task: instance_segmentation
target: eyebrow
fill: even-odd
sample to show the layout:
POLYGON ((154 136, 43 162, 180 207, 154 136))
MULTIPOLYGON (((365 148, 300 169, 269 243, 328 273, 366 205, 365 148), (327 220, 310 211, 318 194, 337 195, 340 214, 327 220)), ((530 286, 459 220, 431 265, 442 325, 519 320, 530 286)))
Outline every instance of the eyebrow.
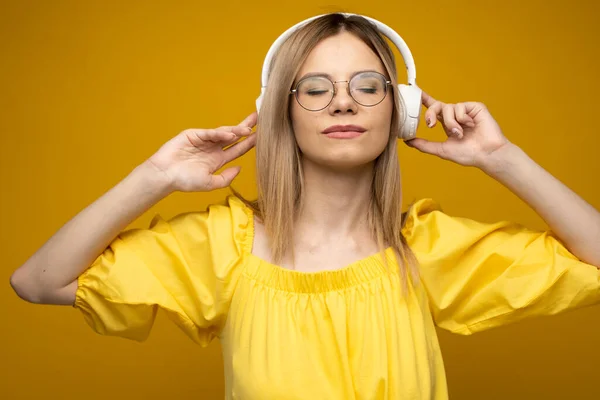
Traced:
MULTIPOLYGON (((303 79, 311 77, 326 77, 332 81, 334 81, 334 79, 330 74, 322 72, 312 72, 304 75, 295 82, 297 82, 303 79)), ((353 73, 352 73, 349 79, 350 79, 356 75, 361 73, 368 72, 374 72, 382 74, 381 72, 374 70, 360 70, 353 73)), ((386 76, 385 72, 383 75, 386 76)))

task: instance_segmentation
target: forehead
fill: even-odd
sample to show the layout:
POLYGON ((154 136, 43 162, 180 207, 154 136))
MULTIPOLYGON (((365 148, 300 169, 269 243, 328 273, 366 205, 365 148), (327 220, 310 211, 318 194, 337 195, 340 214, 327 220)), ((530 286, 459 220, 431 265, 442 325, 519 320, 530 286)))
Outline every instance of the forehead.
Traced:
POLYGON ((320 72, 330 74, 336 79, 348 79, 355 71, 366 70, 373 70, 386 75, 386 71, 379 57, 360 39, 354 35, 348 32, 342 32, 334 36, 325 39, 318 43, 315 47, 309 54, 306 60, 300 69, 297 78, 302 77, 305 73, 320 72))

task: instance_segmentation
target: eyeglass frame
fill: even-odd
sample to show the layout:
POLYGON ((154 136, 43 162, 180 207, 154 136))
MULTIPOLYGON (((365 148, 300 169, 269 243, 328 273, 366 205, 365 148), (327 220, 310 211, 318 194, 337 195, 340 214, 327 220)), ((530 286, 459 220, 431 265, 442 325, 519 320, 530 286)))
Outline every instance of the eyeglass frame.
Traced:
POLYGON ((336 84, 342 82, 347 82, 346 89, 348 94, 354 102, 364 107, 373 107, 384 101, 387 96, 388 90, 387 91, 388 86, 393 86, 391 80, 388 80, 386 76, 376 71, 359 71, 352 75, 349 80, 342 80, 332 81, 328 75, 313 75, 303 78, 295 84, 295 88, 290 90, 289 94, 293 94, 298 104, 307 111, 317 112, 325 109, 330 106, 337 94, 337 88, 336 84), (328 104, 322 108, 315 110, 309 109, 302 105, 298 98, 298 86, 304 81, 316 77, 324 78, 332 83, 333 89, 333 94, 328 104), (350 91, 350 81, 359 75, 364 73, 370 73, 380 75, 383 79, 385 83, 384 89, 385 93, 380 101, 372 105, 364 105, 356 100, 350 91))

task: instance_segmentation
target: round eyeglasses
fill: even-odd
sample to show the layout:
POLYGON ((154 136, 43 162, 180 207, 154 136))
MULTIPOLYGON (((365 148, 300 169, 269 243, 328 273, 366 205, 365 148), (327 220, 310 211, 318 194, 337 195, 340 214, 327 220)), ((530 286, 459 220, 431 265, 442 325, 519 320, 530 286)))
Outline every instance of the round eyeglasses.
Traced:
POLYGON ((290 93, 294 94, 300 106, 310 111, 319 111, 324 109, 330 105, 337 91, 335 83, 347 82, 347 91, 354 101, 363 106, 372 107, 382 102, 387 94, 387 87, 392 83, 385 76, 377 72, 371 71, 357 73, 348 81, 333 81, 324 76, 312 76, 301 79, 290 93))

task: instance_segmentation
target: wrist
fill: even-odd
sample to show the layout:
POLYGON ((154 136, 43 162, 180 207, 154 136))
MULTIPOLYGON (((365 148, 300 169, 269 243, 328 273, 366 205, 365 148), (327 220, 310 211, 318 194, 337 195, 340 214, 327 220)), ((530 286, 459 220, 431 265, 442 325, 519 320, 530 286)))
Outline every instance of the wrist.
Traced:
POLYGON ((165 172, 160 170, 151 162, 147 160, 135 168, 130 175, 133 179, 143 190, 146 194, 154 195, 159 198, 163 198, 174 192, 173 184, 172 181, 165 172))
POLYGON ((481 162, 479 167, 483 172, 492 177, 497 178, 502 175, 512 173, 511 171, 519 168, 519 165, 526 161, 527 156, 523 150, 514 144, 509 142, 490 154, 481 162))

